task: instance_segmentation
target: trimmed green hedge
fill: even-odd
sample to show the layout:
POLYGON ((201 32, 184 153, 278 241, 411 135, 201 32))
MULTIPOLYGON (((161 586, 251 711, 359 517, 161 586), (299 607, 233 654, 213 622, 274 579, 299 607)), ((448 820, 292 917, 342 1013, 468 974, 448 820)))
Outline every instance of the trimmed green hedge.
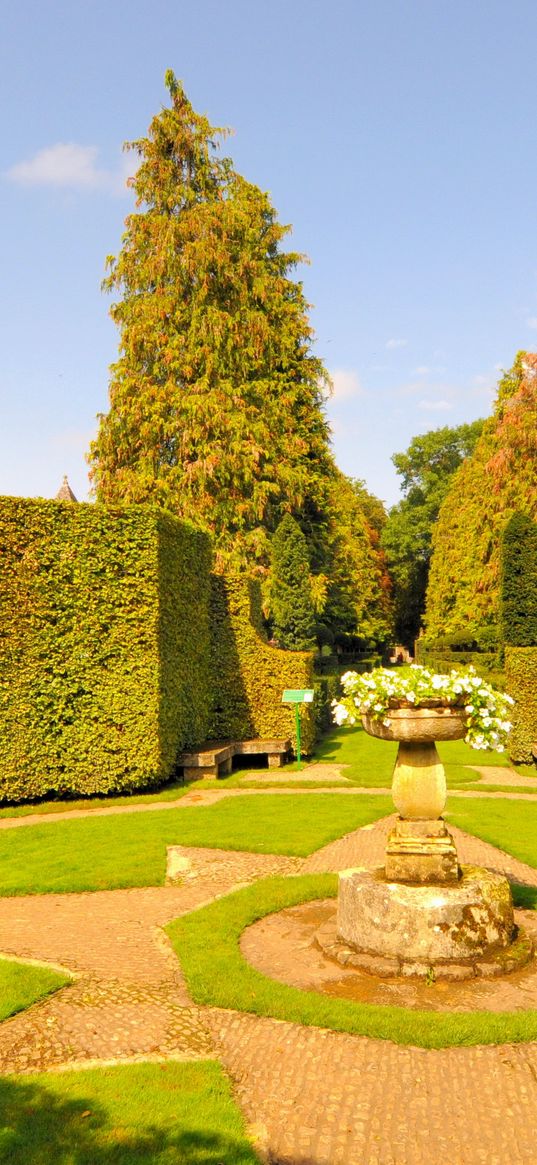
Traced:
MULTIPOLYGON (((313 653, 284 651, 270 645, 264 636, 262 628, 260 591, 256 583, 241 576, 213 575, 211 616, 212 636, 213 707, 209 735, 215 739, 280 738, 294 737, 294 709, 281 703, 283 689, 300 689, 313 687, 313 653)), ((303 705, 302 710, 302 745, 305 755, 312 750, 315 738, 315 725, 313 705, 303 705)))
POLYGON ((314 707, 316 739, 320 739, 335 726, 332 714, 332 701, 341 696, 341 689, 340 678, 338 674, 316 676, 314 686, 315 692, 314 707))
POLYGON ((503 638, 506 645, 517 647, 537 646, 537 523, 525 513, 516 512, 505 526, 502 542, 501 606, 503 638))
POLYGON ((532 763, 532 744, 537 741, 537 647, 519 647, 505 646, 505 666, 507 691, 516 701, 513 713, 513 729, 511 733, 509 749, 511 758, 515 763, 532 763))
POLYGON ((5 497, 0 500, 0 799, 23 800, 50 794, 93 794, 163 782, 172 772, 179 751, 207 738, 210 676, 209 601, 211 548, 208 537, 189 524, 179 522, 160 510, 139 506, 111 509, 102 506, 5 497))
POLYGON ((473 666, 480 677, 502 689, 505 685, 505 677, 502 669, 501 654, 500 650, 492 651, 466 649, 455 645, 449 646, 449 638, 462 642, 463 636, 456 636, 435 640, 428 640, 424 637, 417 639, 415 646, 415 662, 439 673, 448 673, 453 669, 473 666))

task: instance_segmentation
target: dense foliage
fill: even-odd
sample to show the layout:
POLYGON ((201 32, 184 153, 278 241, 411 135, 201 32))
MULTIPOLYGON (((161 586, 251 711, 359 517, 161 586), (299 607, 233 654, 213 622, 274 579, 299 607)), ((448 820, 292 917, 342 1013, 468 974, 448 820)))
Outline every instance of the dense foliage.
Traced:
POLYGON ((513 717, 513 727, 510 744, 510 756, 515 763, 530 764, 534 758, 534 751, 537 747, 537 647, 505 647, 505 672, 507 688, 516 701, 513 717))
POLYGON ((310 565, 306 540, 301 528, 288 513, 281 521, 272 540, 271 555, 271 609, 273 634, 280 647, 290 650, 307 650, 313 647, 315 640, 315 624, 310 576, 310 565))
MULTIPOLYGON (((153 507, 135 506, 117 508, 6 498, 0 500, 0 798, 14 801, 54 794, 95 794, 164 782, 174 770, 180 752, 212 738, 291 737, 294 715, 280 700, 285 687, 313 687, 312 654, 272 649, 261 631, 259 602, 254 582, 211 575, 211 541, 204 532, 153 507)), ((314 738, 314 710, 309 706, 304 719, 305 751, 314 738)))
POLYGON ((362 637, 378 643, 390 638, 393 628, 392 588, 385 557, 379 542, 379 501, 368 494, 366 499, 361 485, 337 471, 330 490, 330 517, 327 524, 325 540, 326 552, 326 596, 320 619, 336 632, 358 633, 362 637))
POLYGON ((507 523, 503 534, 501 564, 501 612, 502 638, 504 643, 516 647, 537 647, 537 523, 524 513, 516 512, 507 523))
POLYGON ((0 503, 0 797, 13 800, 42 796, 51 792, 88 794, 134 788, 166 779, 172 771, 179 749, 202 741, 207 736, 210 652, 208 599, 211 550, 206 534, 157 510, 139 506, 120 509, 4 497, 0 503))
POLYGON ((392 508, 382 531, 382 543, 394 585, 395 625, 397 639, 411 649, 419 631, 424 608, 431 553, 433 529, 441 506, 448 492, 453 474, 465 458, 471 454, 482 431, 483 421, 477 421, 454 428, 444 427, 415 437, 406 452, 393 455, 392 460, 402 480, 403 500, 392 508))
POLYGON ((234 553, 263 561, 268 551, 267 538, 286 510, 326 505, 326 482, 333 468, 323 404, 327 376, 321 362, 311 353, 312 335, 302 286, 289 275, 302 256, 279 248, 289 228, 279 224, 268 196, 242 178, 215 150, 222 133, 194 111, 178 81, 167 73, 171 105, 153 119, 147 137, 130 144, 142 162, 133 181, 139 210, 128 217, 120 255, 111 259, 106 287, 121 294, 111 313, 120 330, 120 356, 112 371, 109 414, 103 417, 91 457, 98 496, 104 500, 155 501, 211 530, 218 550, 225 558, 234 553))
POLYGON ((106 289, 119 295, 111 314, 120 331, 120 357, 112 367, 109 413, 103 417, 89 456, 97 497, 106 503, 152 501, 199 524, 213 535, 218 566, 267 574, 272 535, 285 513, 292 512, 307 538, 317 610, 329 626, 365 619, 369 630, 384 635, 389 621, 377 537, 333 459, 324 408, 330 378, 312 350, 313 335, 301 283, 291 277, 302 255, 280 249, 289 228, 280 224, 268 196, 237 173, 230 160, 217 153, 223 133, 194 111, 179 83, 170 72, 165 76, 172 104, 153 118, 146 137, 129 144, 141 161, 132 183, 137 197, 137 211, 128 217, 120 255, 110 258, 106 289))
POLYGON ((477 640, 498 634, 500 618, 501 548, 504 527, 515 511, 522 511, 530 517, 537 517, 537 356, 519 353, 512 369, 501 379, 493 415, 485 424, 473 455, 464 462, 453 479, 449 493, 441 509, 433 537, 433 552, 427 596, 426 619, 427 634, 430 638, 460 632, 471 633, 477 640))
MULTIPOLYGON (((310 652, 287 652, 274 647, 267 642, 262 629, 261 604, 259 585, 241 575, 226 575, 213 575, 211 613, 213 699, 210 729, 210 736, 215 739, 245 739, 249 738, 278 739, 294 738, 294 710, 281 702, 284 688, 313 688, 313 658, 310 652)), ((311 751, 315 735, 314 712, 312 705, 305 705, 302 714, 304 753, 311 751)))

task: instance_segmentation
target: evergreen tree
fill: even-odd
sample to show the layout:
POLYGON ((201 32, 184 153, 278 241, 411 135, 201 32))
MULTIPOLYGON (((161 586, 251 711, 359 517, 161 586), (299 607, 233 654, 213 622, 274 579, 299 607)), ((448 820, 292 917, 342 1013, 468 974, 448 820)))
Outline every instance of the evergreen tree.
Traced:
POLYGON ((289 228, 279 224, 268 196, 242 178, 216 150, 223 133, 194 111, 180 84, 170 71, 165 77, 172 104, 153 119, 147 137, 130 144, 142 161, 132 182, 137 196, 137 211, 128 217, 120 255, 108 260, 109 274, 103 286, 121 296, 110 312, 120 331, 120 355, 111 372, 109 413, 103 417, 89 456, 97 498, 106 502, 152 501, 211 530, 222 563, 233 559, 268 565, 270 536, 286 510, 327 512, 329 484, 335 473, 323 403, 327 376, 321 361, 312 354, 312 338, 302 286, 289 275, 302 256, 279 248, 289 228))
POLYGON ((402 480, 403 500, 392 508, 382 532, 381 540, 394 586, 396 637, 411 649, 419 632, 424 609, 434 526, 456 470, 473 451, 482 431, 484 422, 478 421, 456 427, 442 427, 414 438, 405 453, 394 454, 392 460, 402 480))
POLYGON ((274 636, 281 647, 293 650, 307 650, 315 645, 315 624, 310 577, 310 565, 306 540, 300 527, 290 514, 286 514, 278 526, 272 542, 271 607, 274 636))
POLYGON ((507 645, 518 647, 530 647, 537 646, 537 523, 521 512, 516 512, 507 523, 503 534, 501 562, 501 606, 502 640, 507 645))

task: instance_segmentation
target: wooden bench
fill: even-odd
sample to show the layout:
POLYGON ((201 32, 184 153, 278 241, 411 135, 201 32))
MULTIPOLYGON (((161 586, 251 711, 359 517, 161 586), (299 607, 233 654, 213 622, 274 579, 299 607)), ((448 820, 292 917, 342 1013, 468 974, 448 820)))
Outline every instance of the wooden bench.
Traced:
POLYGON ((182 753, 177 762, 183 767, 183 781, 196 780, 204 777, 221 778, 231 774, 233 756, 267 755, 269 768, 281 767, 293 747, 291 740, 255 740, 242 741, 208 742, 200 748, 188 753, 182 753))

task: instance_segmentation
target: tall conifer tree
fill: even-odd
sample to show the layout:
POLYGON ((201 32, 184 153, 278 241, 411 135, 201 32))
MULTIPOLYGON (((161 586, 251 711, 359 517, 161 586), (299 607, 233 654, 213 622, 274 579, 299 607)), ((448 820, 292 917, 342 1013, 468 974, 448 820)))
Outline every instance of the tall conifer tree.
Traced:
POLYGON ((277 528, 272 543, 272 584, 271 603, 274 635, 281 647, 293 650, 305 650, 313 647, 315 640, 315 624, 310 577, 310 565, 306 540, 300 525, 287 513, 277 528))
POLYGON ((328 378, 321 361, 312 354, 312 337, 302 285, 289 276, 302 256, 279 249, 288 228, 279 224, 268 196, 236 173, 230 160, 218 156, 218 140, 225 134, 194 111, 178 81, 170 71, 165 76, 172 104, 153 119, 147 137, 129 144, 141 161, 133 182, 138 209, 128 217, 120 254, 110 258, 105 288, 120 295, 111 313, 120 330, 120 354, 111 371, 109 414, 101 416, 99 432, 90 452, 92 475, 99 501, 154 501, 212 531, 220 558, 268 564, 270 537, 285 511, 325 514, 335 471, 323 407, 323 389, 328 378))

